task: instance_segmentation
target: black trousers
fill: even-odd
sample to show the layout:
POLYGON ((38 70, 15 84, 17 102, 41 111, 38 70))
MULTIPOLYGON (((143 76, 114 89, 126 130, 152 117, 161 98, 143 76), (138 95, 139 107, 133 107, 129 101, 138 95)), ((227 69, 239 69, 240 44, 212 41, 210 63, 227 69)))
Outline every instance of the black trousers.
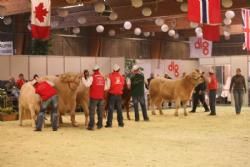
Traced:
POLYGON ((102 99, 98 99, 100 100, 90 98, 89 107, 89 123, 88 127, 91 128, 93 128, 95 123, 95 109, 97 112, 98 120, 97 125, 100 129, 103 125, 102 126, 103 118, 103 113, 104 107, 104 103, 102 99), (97 111, 96 109, 97 106, 97 111))
POLYGON ((205 99, 205 94, 204 93, 200 94, 198 93, 194 93, 193 96, 193 104, 192 111, 195 112, 198 105, 199 101, 201 102, 205 110, 205 111, 209 111, 208 105, 206 104, 205 99))
POLYGON ((216 113, 216 90, 209 90, 209 104, 211 113, 214 114, 216 113))
POLYGON ((108 108, 107 123, 105 123, 109 126, 112 126, 113 114, 114 108, 117 107, 117 119, 119 126, 123 126, 124 125, 123 121, 122 108, 122 99, 121 95, 116 95, 110 94, 109 97, 109 104, 108 108))

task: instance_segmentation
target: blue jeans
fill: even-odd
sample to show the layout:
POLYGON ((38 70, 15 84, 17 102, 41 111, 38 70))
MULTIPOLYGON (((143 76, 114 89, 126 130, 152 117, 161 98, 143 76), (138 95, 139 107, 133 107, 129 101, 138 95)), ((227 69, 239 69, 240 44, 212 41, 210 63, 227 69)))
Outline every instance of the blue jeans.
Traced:
POLYGON ((97 112, 98 120, 97 124, 98 128, 100 128, 104 125, 102 124, 103 120, 103 117, 104 103, 103 99, 94 99, 90 98, 89 107, 89 117, 90 119, 88 127, 91 128, 93 128, 95 123, 95 109, 97 112), (96 109, 97 106, 97 111, 96 109))
POLYGON ((124 125, 123 121, 122 108, 121 102, 122 104, 122 99, 121 95, 116 95, 110 94, 109 97, 108 116, 107 114, 107 126, 112 126, 113 112, 113 111, 116 105, 117 109, 117 119, 119 126, 123 126, 124 125))
POLYGON ((135 121, 139 121, 139 113, 138 104, 139 102, 142 110, 144 120, 148 120, 150 118, 148 118, 146 106, 145 101, 145 97, 143 96, 137 96, 135 97, 136 96, 132 97, 133 104, 134 108, 135 116, 135 121))
POLYGON ((240 113, 241 111, 242 106, 243 102, 243 98, 244 92, 242 89, 235 89, 234 91, 233 89, 233 93, 235 104, 235 109, 236 113, 240 113))
POLYGON ((51 108, 51 121, 53 130, 57 130, 58 126, 57 127, 58 117, 57 111, 58 101, 58 97, 59 96, 55 95, 45 101, 42 101, 40 108, 40 111, 37 118, 36 127, 37 130, 41 130, 42 128, 43 123, 44 121, 45 113, 47 109, 47 108, 50 104, 51 108))
POLYGON ((216 90, 209 90, 209 103, 211 114, 216 114, 216 90))

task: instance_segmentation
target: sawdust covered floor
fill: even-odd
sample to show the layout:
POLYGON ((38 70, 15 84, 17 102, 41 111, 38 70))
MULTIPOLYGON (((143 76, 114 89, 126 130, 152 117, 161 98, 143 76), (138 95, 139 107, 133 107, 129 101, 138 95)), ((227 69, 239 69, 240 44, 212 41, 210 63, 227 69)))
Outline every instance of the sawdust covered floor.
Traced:
POLYGON ((46 126, 42 132, 33 132, 30 121, 24 121, 24 127, 18 127, 18 121, 10 122, 0 122, 0 167, 85 167, 114 167, 112 166, 122 167, 126 166, 133 167, 231 167, 250 167, 250 113, 249 108, 244 108, 241 115, 236 116, 232 107, 217 107, 218 115, 215 117, 207 116, 207 113, 199 111, 186 117, 183 116, 182 109, 179 117, 173 117, 174 110, 165 110, 163 115, 150 116, 151 122, 146 122, 142 121, 138 122, 130 121, 125 120, 125 128, 118 128, 116 119, 114 122, 113 128, 90 131, 85 130, 83 127, 84 116, 80 114, 76 117, 81 126, 75 128, 70 126, 69 120, 69 116, 64 117, 65 124, 56 132, 51 131, 50 126, 46 126))

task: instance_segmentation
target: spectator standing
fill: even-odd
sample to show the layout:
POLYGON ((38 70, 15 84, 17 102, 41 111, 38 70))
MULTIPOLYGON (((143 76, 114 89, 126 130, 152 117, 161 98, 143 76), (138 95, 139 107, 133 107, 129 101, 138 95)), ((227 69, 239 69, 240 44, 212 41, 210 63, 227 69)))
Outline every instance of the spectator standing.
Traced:
POLYGON ((27 81, 24 79, 24 76, 21 72, 18 76, 18 80, 16 81, 16 85, 18 89, 21 89, 22 85, 27 81))
POLYGON ((236 75, 233 76, 231 80, 230 87, 230 91, 229 89, 230 93, 231 93, 233 89, 233 95, 235 103, 235 108, 236 114, 240 114, 243 102, 243 97, 245 92, 246 94, 246 85, 244 76, 241 74, 241 70, 242 69, 238 68, 236 70, 236 75))

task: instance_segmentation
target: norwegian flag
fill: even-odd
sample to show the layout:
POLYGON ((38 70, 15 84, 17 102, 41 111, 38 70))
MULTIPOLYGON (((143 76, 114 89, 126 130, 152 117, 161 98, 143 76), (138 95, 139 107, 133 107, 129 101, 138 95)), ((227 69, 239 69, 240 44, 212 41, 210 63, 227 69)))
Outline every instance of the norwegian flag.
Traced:
POLYGON ((50 24, 51 6, 51 0, 31 0, 31 24, 32 38, 37 39, 48 39, 50 35, 50 24))

